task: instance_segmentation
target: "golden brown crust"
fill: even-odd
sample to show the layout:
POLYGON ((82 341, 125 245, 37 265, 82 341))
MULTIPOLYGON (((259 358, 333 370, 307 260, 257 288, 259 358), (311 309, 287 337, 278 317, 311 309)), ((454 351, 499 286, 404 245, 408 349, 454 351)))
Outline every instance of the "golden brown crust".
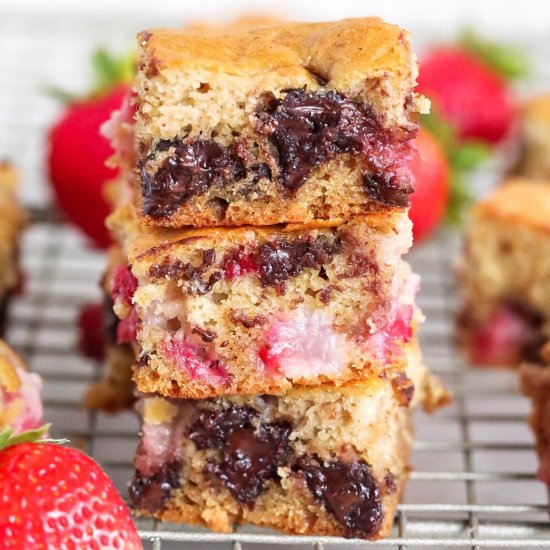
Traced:
POLYGON ((524 226, 528 226, 545 233, 550 233, 550 185, 545 182, 537 182, 520 177, 510 179, 497 189, 491 196, 477 204, 472 211, 473 218, 496 219, 512 224, 518 224, 524 226))
POLYGON ((214 244, 226 238, 230 234, 235 236, 235 240, 239 241, 239 236, 251 231, 258 235, 267 235, 276 232, 298 232, 307 229, 318 229, 334 227, 347 223, 356 224, 364 224, 374 230, 384 233, 403 231, 408 231, 408 228, 401 228, 405 209, 395 209, 356 216, 351 220, 337 220, 305 223, 301 224, 282 224, 275 226, 244 226, 236 228, 224 227, 168 229, 141 225, 137 219, 137 215, 133 206, 126 204, 119 208, 108 218, 107 223, 109 227, 116 235, 126 249, 129 262, 140 261, 151 261, 162 252, 166 252, 170 249, 186 243, 196 242, 201 239, 207 239, 214 244))
POLYGON ((247 75, 266 71, 298 69, 311 71, 329 81, 332 87, 343 88, 356 78, 388 78, 396 80, 410 78, 412 53, 407 33, 397 26, 390 25, 377 18, 350 19, 332 23, 288 23, 256 29, 225 29, 219 34, 176 29, 156 29, 140 33, 139 40, 141 61, 146 65, 145 69, 151 76, 166 69, 205 69, 247 75))

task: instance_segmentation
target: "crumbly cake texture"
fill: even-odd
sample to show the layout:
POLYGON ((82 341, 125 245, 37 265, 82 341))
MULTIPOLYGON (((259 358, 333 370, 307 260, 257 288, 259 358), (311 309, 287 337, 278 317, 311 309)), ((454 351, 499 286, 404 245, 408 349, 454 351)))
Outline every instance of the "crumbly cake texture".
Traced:
POLYGON ((539 461, 538 478, 550 486, 550 343, 546 343, 541 350, 538 363, 524 363, 520 370, 522 387, 523 391, 532 401, 532 413, 530 417, 530 424, 536 439, 539 461))
POLYGON ((19 182, 19 174, 12 166, 6 163, 0 163, 0 303, 4 303, 12 290, 16 287, 19 279, 18 253, 19 249, 18 244, 19 236, 27 221, 26 214, 19 204, 17 197, 17 190, 19 182))
POLYGON ((238 524, 248 523, 296 534, 335 535, 375 539, 387 536, 391 529, 395 510, 407 476, 407 465, 413 436, 409 409, 401 406, 394 398, 392 385, 380 378, 358 384, 336 387, 294 390, 279 396, 231 397, 206 400, 168 400, 158 397, 145 397, 138 406, 143 418, 141 443, 135 458, 136 474, 130 486, 131 499, 138 514, 156 517, 166 521, 202 524, 216 531, 229 532, 238 524))
POLYGON ((336 226, 315 227, 290 225, 265 228, 246 227, 175 231, 142 227, 136 220, 131 207, 122 207, 108 222, 123 245, 129 266, 118 271, 112 281, 112 294, 124 334, 137 336, 139 355, 134 372, 134 379, 140 391, 178 398, 202 398, 225 394, 276 393, 290 389, 294 385, 314 385, 330 381, 341 384, 379 371, 398 379, 406 363, 402 345, 411 339, 417 278, 401 257, 409 248, 411 240, 410 222, 405 212, 379 213, 357 218, 336 226))
POLYGON ((133 177, 140 217, 143 223, 170 227, 195 226, 262 225, 345 219, 374 210, 403 208, 413 187, 407 167, 417 126, 411 119, 412 112, 428 110, 429 102, 414 93, 418 68, 405 31, 378 19, 369 18, 326 23, 292 23, 265 25, 259 28, 227 28, 205 33, 195 30, 151 30, 139 34, 139 67, 136 83, 136 171, 133 177))
POLYGON ((43 424, 43 411, 40 393, 42 385, 42 381, 38 374, 28 372, 25 364, 21 357, 17 354, 4 342, 0 339, 0 431, 9 428, 16 434, 28 430, 37 428, 43 424))
POLYGON ((517 366, 522 360, 535 358, 541 343, 550 338, 550 185, 545 182, 535 183, 530 180, 515 178, 500 186, 490 197, 476 205, 471 212, 471 220, 467 231, 463 256, 457 273, 463 297, 463 303, 458 322, 459 338, 469 352, 474 362, 517 366))
POLYGON ((519 144, 520 148, 518 161, 513 170, 517 174, 525 177, 539 179, 550 179, 550 95, 543 95, 531 99, 524 104, 521 114, 519 144))
POLYGON ((114 245, 109 248, 107 256, 107 268, 102 278, 101 285, 104 296, 104 307, 103 322, 105 330, 104 338, 105 344, 104 361, 100 378, 87 389, 83 398, 83 407, 90 409, 96 409, 111 413, 116 413, 122 410, 131 408, 135 401, 134 391, 135 387, 132 381, 132 369, 135 359, 134 351, 129 343, 118 343, 119 320, 113 312, 113 302, 111 296, 111 283, 113 275, 118 268, 126 265, 126 260, 119 247, 114 245))

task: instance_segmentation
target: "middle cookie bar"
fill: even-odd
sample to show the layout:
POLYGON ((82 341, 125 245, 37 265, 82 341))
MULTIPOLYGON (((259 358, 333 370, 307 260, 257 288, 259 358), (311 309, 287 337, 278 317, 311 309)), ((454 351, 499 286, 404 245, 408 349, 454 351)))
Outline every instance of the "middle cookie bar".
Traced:
POLYGON ((384 372, 391 379, 399 380, 406 362, 402 346, 411 339, 414 313, 414 295, 419 281, 401 257, 411 245, 411 227, 406 212, 365 215, 340 225, 320 227, 298 226, 247 227, 230 229, 166 230, 142 227, 137 221, 132 206, 119 209, 111 218, 111 225, 123 246, 129 265, 120 267, 112 279, 112 291, 117 315, 123 320, 118 332, 131 340, 135 335, 137 358, 134 379, 140 392, 155 392, 168 397, 201 398, 219 395, 278 393, 299 385, 316 385, 327 382, 339 384, 384 372))

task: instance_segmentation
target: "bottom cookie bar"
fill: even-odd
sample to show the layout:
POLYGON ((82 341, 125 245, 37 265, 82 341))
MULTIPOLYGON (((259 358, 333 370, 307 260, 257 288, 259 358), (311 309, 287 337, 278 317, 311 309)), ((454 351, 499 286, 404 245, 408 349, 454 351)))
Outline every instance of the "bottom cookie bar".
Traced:
POLYGON ((197 401, 145 397, 137 404, 143 419, 142 440, 135 458, 136 474, 130 486, 131 499, 138 514, 175 522, 202 524, 216 531, 230 532, 237 523, 248 523, 298 534, 336 535, 374 539, 386 536, 391 528, 395 509, 406 478, 412 434, 408 408, 399 406, 390 383, 378 379, 337 388, 331 386, 314 389, 294 390, 285 395, 204 399, 197 401))

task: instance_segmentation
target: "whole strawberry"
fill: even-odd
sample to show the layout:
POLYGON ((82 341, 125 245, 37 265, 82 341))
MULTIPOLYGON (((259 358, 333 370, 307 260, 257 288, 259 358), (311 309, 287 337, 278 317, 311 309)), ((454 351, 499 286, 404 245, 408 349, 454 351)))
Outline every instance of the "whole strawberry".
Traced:
POLYGON ((458 45, 435 47, 421 58, 418 91, 430 98, 436 113, 455 127, 459 138, 470 138, 481 139, 493 144, 501 141, 509 135, 517 116, 517 103, 508 79, 524 76, 526 71, 526 62, 521 53, 510 47, 485 41, 470 31, 466 31, 458 45))
POLYGON ((411 196, 411 206, 409 212, 410 217, 413 223, 413 234, 416 243, 434 232, 444 219, 446 215, 450 193, 450 167, 449 162, 442 147, 435 137, 427 130, 421 127, 415 142, 417 153, 413 158, 410 164, 410 169, 415 181, 414 185, 415 191, 411 196))
POLYGON ((78 226, 92 241, 97 247, 105 247, 111 242, 103 221, 110 211, 102 190, 106 182, 116 177, 118 171, 105 165, 114 152, 107 138, 100 134, 100 128, 114 110, 120 109, 130 90, 128 82, 132 74, 131 58, 120 61, 116 61, 104 52, 97 52, 95 61, 98 83, 90 96, 78 99, 71 98, 60 118, 51 129, 48 138, 47 169, 50 182, 53 188, 58 207, 70 222, 78 226))
POLYGON ((457 48, 440 48, 433 51, 422 60, 418 89, 432 100, 434 107, 439 114, 455 125, 460 137, 484 139, 492 143, 498 142, 508 135, 515 117, 516 110, 512 95, 505 81, 495 72, 481 62, 470 52, 457 48))
POLYGON ((2 432, 0 438, 0 549, 5 550, 39 549, 50 550, 74 549, 87 550, 133 550, 142 549, 141 542, 127 508, 108 477, 93 460, 78 450, 46 442, 25 442, 26 439, 33 439, 40 432, 29 432, 10 439, 8 433, 2 432))

